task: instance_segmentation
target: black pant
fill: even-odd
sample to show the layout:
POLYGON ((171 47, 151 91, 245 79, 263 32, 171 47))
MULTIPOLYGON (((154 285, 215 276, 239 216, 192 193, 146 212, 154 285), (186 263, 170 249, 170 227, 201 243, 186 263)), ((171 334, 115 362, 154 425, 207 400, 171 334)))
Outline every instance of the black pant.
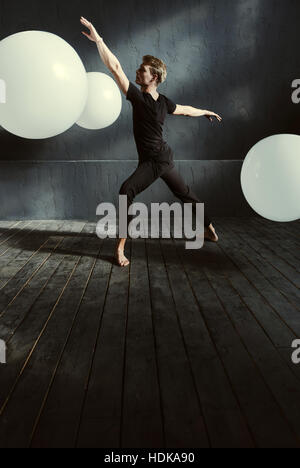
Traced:
MULTIPOLYGON (((192 192, 189 186, 185 184, 184 180, 175 168, 173 160, 169 162, 165 161, 156 161, 152 159, 146 159, 145 161, 140 160, 137 169, 124 181, 118 193, 122 195, 127 195, 127 210, 132 203, 135 196, 143 191, 155 181, 159 176, 166 183, 175 196, 185 203, 192 203, 192 210, 195 217, 196 210, 196 203, 201 203, 197 196, 192 192)), ((212 222, 205 209, 204 212, 204 224, 207 228, 212 222)), ((132 215, 128 215, 128 225, 134 216, 132 215)))

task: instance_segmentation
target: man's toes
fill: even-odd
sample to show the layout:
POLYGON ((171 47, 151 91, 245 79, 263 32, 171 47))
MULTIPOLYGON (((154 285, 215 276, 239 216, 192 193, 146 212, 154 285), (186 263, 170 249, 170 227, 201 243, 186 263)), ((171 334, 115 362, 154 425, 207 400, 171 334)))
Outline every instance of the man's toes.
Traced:
POLYGON ((122 266, 122 262, 123 262, 121 259, 117 258, 116 261, 117 259, 117 264, 120 266, 122 266))
POLYGON ((122 259, 119 261, 119 265, 123 267, 123 266, 127 266, 129 263, 128 259, 122 259))

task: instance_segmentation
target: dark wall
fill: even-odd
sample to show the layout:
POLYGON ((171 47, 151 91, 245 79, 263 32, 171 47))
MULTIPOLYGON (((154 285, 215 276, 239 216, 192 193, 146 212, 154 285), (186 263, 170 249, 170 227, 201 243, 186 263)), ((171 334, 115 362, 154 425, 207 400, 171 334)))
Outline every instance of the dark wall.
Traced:
MULTIPOLYGON (((223 122, 210 124, 207 119, 178 116, 168 116, 165 124, 165 137, 173 149, 177 160, 216 160, 243 159, 250 147, 263 137, 277 133, 300 133, 300 106, 291 102, 291 82, 300 76, 300 56, 298 50, 300 1, 295 0, 153 0, 146 2, 139 0, 74 0, 70 1, 58 0, 0 0, 0 39, 22 30, 37 29, 48 31, 61 36, 75 48, 88 71, 98 71, 110 73, 101 61, 96 45, 81 34, 82 26, 79 20, 81 15, 91 20, 107 44, 119 59, 129 79, 134 81, 136 68, 144 54, 152 54, 166 61, 168 72, 167 81, 158 89, 177 103, 213 110, 223 116, 223 122)), ((0 128, 1 160, 117 160, 137 158, 132 132, 131 105, 122 93, 123 108, 119 118, 111 127, 96 131, 86 130, 75 125, 66 132, 56 137, 42 140, 28 140, 13 135, 0 128)))
MULTIPOLYGON (((75 162, 61 161, 43 162, 39 161, 33 162, 20 161, 16 164, 15 162, 0 162, 0 219, 10 220, 23 219, 83 219, 93 221, 100 219, 96 216, 96 207, 101 202, 112 202, 118 211, 118 189, 122 183, 134 170, 136 166, 136 161, 123 161, 120 165, 119 161, 79 161, 75 162)), ((201 201, 205 201, 205 208, 211 216, 246 216, 254 214, 243 197, 240 189, 239 176, 241 168, 241 161, 182 161, 176 160, 174 164, 188 185, 192 186, 201 201)), ((172 203, 177 200, 162 179, 159 179, 143 192, 136 196, 135 201, 145 203, 150 210, 150 203, 172 203)))

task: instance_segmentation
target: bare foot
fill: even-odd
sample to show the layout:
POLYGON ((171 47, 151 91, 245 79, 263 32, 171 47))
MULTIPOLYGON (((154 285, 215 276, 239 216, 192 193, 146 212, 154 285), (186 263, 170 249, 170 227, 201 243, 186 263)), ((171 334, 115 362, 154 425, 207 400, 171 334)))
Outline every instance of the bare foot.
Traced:
POLYGON ((211 223, 208 227, 205 227, 204 234, 204 239, 207 239, 213 242, 217 242, 218 240, 218 236, 215 231, 215 230, 211 223))
POLYGON ((119 266, 125 266, 129 265, 130 262, 129 261, 124 254, 124 250, 122 249, 116 249, 115 253, 115 257, 119 266))

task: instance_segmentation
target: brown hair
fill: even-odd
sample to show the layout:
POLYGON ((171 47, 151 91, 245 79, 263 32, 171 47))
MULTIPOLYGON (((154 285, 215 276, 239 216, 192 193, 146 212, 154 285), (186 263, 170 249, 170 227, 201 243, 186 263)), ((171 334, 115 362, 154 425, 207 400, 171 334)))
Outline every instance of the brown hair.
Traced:
POLYGON ((165 63, 161 60, 151 55, 147 55, 143 56, 143 64, 148 66, 149 64, 152 75, 156 74, 157 76, 157 84, 163 83, 165 81, 167 74, 167 69, 165 63))

